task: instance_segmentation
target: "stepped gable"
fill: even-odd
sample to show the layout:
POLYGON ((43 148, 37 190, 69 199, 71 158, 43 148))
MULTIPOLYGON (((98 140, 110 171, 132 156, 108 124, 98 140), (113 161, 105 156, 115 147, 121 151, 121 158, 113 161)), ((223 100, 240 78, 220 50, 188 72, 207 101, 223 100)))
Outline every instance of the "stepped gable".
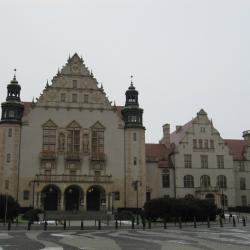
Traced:
POLYGON ((234 160, 246 160, 245 156, 245 152, 247 147, 250 146, 250 141, 245 140, 229 139, 225 139, 224 141, 225 143, 229 148, 234 160))
POLYGON ((39 98, 36 98, 36 103, 35 101, 34 106, 56 107, 69 107, 103 109, 112 109, 111 103, 108 99, 104 90, 102 86, 99 87, 96 79, 93 75, 85 65, 83 60, 76 52, 73 56, 68 59, 66 64, 62 68, 61 70, 59 69, 56 75, 52 78, 51 84, 47 82, 44 89, 39 98), (72 94, 77 94, 77 102, 73 103, 72 100, 72 94), (61 93, 65 93, 66 97, 66 100, 62 102, 60 96, 61 93), (88 95, 88 102, 84 101, 84 95, 88 95), (73 86, 73 81, 77 81, 77 86, 73 86))
POLYGON ((157 162, 159 168, 172 168, 173 166, 173 164, 169 156, 172 152, 172 149, 167 148, 164 144, 151 144, 147 143, 146 145, 145 143, 146 158, 147 162, 157 162))

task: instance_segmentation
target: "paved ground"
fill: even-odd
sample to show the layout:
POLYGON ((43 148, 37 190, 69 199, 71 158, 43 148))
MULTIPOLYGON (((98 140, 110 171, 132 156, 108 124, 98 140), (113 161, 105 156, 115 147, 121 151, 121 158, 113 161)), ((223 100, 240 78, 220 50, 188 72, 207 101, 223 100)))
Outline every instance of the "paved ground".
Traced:
POLYGON ((239 226, 234 228, 229 225, 222 228, 217 226, 209 229, 204 225, 194 229, 192 226, 184 226, 181 230, 175 227, 170 227, 167 229, 158 228, 142 230, 138 229, 133 230, 129 229, 122 229, 86 230, 83 231, 77 230, 64 231, 60 229, 47 231, 35 230, 28 231, 24 230, 10 231, 0 230, 0 250, 43 250, 74 250, 78 249, 85 250, 169 250, 217 250, 250 250, 250 226, 245 227, 239 226))

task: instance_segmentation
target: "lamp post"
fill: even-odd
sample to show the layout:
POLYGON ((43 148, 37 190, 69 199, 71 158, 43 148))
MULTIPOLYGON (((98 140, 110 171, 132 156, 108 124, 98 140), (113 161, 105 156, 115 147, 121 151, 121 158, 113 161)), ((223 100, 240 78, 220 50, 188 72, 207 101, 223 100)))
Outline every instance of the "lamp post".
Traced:
POLYGON ((133 182, 132 185, 133 185, 136 192, 136 206, 137 210, 136 215, 137 225, 139 225, 139 221, 138 208, 138 198, 139 200, 138 193, 138 185, 142 186, 140 185, 142 184, 140 180, 137 180, 133 182))
POLYGON ((5 199, 5 209, 4 222, 4 226, 6 224, 7 216, 8 202, 8 195, 6 192, 5 199))

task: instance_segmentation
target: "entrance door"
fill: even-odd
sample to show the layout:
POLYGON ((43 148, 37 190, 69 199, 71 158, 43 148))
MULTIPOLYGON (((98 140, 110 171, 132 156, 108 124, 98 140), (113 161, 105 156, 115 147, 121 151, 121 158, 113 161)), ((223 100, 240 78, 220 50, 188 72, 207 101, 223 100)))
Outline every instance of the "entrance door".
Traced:
POLYGON ((68 187, 65 191, 65 210, 70 211, 78 211, 79 209, 80 195, 80 191, 78 187, 68 187))
POLYGON ((92 187, 88 189, 87 194, 87 210, 95 211, 99 211, 100 209, 100 192, 99 188, 95 187, 92 187))
POLYGON ((54 211, 58 209, 58 191, 55 187, 51 186, 46 188, 45 188, 42 193, 42 194, 44 198, 44 210, 50 211, 54 211))

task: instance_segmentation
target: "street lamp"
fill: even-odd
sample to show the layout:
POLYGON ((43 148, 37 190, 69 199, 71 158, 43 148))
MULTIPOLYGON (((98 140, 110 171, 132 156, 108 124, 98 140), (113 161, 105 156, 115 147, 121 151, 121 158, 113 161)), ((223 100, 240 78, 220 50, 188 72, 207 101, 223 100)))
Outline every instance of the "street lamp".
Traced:
POLYGON ((139 221, 138 206, 138 198, 139 200, 138 193, 138 185, 140 185, 141 187, 142 183, 140 180, 135 180, 137 181, 133 181, 132 185, 134 186, 134 190, 136 191, 136 205, 137 211, 136 213, 137 225, 139 225, 139 221))

